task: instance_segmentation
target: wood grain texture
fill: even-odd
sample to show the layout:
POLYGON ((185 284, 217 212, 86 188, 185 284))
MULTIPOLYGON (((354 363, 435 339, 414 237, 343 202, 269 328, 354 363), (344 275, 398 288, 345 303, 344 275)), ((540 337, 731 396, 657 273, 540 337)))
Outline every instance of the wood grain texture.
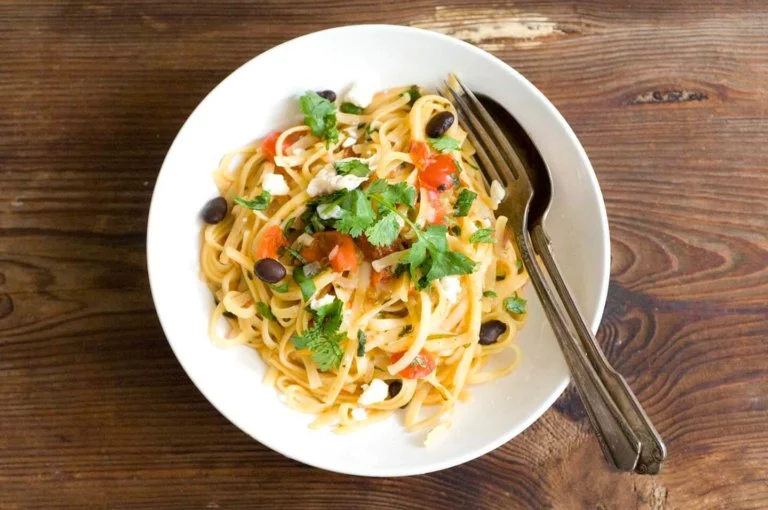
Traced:
POLYGON ((768 57, 768 3, 751 1, 625 2, 619 0, 494 2, 485 0, 436 2, 431 0, 349 1, 105 2, 0 1, 0 504, 0 508, 359 508, 755 509, 768 507, 768 57), (185 118, 210 89, 237 66, 267 48, 307 32, 338 25, 373 22, 408 24, 455 35, 489 50, 522 72, 554 102, 580 137, 597 173, 608 206, 613 260, 608 304, 599 337, 608 357, 627 378, 666 439, 670 455, 663 475, 653 478, 614 473, 606 469, 577 396, 570 389, 537 423, 507 445, 466 465, 430 475, 400 479, 364 479, 323 472, 286 459, 246 437, 211 407, 188 380, 170 351, 154 313, 146 278, 144 237, 151 190, 166 149, 185 118))

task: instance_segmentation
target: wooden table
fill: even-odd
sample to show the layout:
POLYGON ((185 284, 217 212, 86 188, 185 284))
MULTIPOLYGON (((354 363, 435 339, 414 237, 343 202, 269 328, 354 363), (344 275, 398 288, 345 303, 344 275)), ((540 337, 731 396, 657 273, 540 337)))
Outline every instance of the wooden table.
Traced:
POLYGON ((565 2, 530 0, 503 7, 492 1, 269 1, 108 3, 17 0, 0 4, 0 508, 324 508, 347 509, 442 508, 738 509, 768 507, 768 4, 760 1, 603 1, 565 2), (366 479, 328 473, 288 460, 253 441, 216 412, 187 378, 171 352, 155 316, 145 270, 145 226, 153 184, 167 148, 187 115, 212 87, 244 61, 278 43, 321 28, 361 22, 389 22, 423 27, 454 35, 488 49, 522 72, 555 103, 579 136, 597 172, 609 213, 613 260, 608 304, 599 336, 608 356, 628 379, 666 440, 670 456, 661 477, 617 474, 606 468, 578 397, 570 389, 538 422, 505 446, 463 466, 425 476, 396 479, 366 479))

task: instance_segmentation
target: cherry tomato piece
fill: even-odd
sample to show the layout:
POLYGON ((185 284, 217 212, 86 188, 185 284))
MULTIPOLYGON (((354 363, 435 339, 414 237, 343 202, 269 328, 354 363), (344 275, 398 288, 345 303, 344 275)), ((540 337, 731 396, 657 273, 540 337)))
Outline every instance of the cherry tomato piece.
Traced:
POLYGON ((455 181, 458 171, 454 160, 452 156, 448 154, 442 154, 430 159, 426 167, 419 172, 419 180, 422 185, 430 189, 440 191, 445 191, 451 188, 455 185, 455 181))
MULTIPOLYGON (((407 367, 399 372, 400 376, 406 379, 413 379, 425 377, 434 371, 436 367, 436 362, 432 354, 425 350, 421 350, 419 354, 414 359, 407 367)), ((390 363, 394 363, 400 359, 406 352, 401 352, 390 355, 390 363)))
POLYGON ((411 143, 411 144, 409 153, 415 167, 419 170, 423 170, 429 162, 430 154, 429 148, 425 142, 415 141, 411 143))
POLYGON ((256 258, 259 259, 269 258, 276 259, 278 258, 278 250, 283 247, 288 245, 288 241, 279 225, 273 225, 266 230, 257 249, 256 258))

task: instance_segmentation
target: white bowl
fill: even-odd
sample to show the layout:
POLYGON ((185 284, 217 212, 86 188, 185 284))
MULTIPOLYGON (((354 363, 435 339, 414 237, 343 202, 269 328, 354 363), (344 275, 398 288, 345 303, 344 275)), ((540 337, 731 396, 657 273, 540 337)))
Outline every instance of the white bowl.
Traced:
POLYGON ((294 411, 281 402, 275 390, 261 384, 266 369, 257 353, 245 347, 223 349, 215 347, 207 335, 207 323, 214 301, 199 276, 199 212, 204 203, 217 194, 211 175, 223 154, 278 128, 300 121, 296 97, 309 89, 342 91, 360 77, 376 81, 379 89, 408 84, 435 86, 453 71, 471 88, 491 96, 512 112, 534 140, 554 175, 554 203, 546 225, 560 263, 581 309, 596 330, 606 298, 609 269, 609 238, 605 209, 594 172, 577 138, 553 105, 525 78, 497 58, 465 42, 432 32, 397 26, 374 25, 337 28, 310 34, 277 46, 246 63, 218 85, 193 112, 173 142, 158 177, 150 209, 147 244, 150 283, 158 315, 172 349, 196 386, 223 415, 253 438, 288 457, 327 470, 366 476, 399 476, 425 473, 455 466, 491 451, 519 434, 545 412, 566 387, 570 375, 534 293, 529 289, 529 321, 517 339, 523 353, 522 363, 513 374, 488 384, 472 387, 474 399, 457 407, 448 437, 433 448, 422 447, 424 433, 406 433, 399 416, 348 435, 336 435, 328 430, 314 431, 306 427, 313 417, 294 411))

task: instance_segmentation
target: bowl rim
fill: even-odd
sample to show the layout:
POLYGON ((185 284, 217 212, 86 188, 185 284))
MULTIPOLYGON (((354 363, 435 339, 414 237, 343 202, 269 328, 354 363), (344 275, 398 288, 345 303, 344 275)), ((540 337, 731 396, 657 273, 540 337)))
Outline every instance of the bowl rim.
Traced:
POLYGON ((597 301, 594 313, 588 322, 592 331, 596 332, 603 315, 607 297, 610 274, 610 235, 604 199, 596 175, 583 147, 572 129, 563 116, 542 92, 518 71, 496 56, 463 40, 442 33, 416 27, 387 24, 356 24, 334 27, 312 32, 290 39, 254 56, 239 66, 212 88, 190 113, 177 133, 167 151, 155 182, 148 215, 146 244, 147 258, 147 269, 151 294, 160 325, 174 355, 189 379, 212 406, 228 420, 248 436, 272 450, 290 459, 324 470, 358 476, 380 477, 420 475, 451 468, 485 455, 511 440, 529 427, 545 413, 561 395, 571 380, 567 373, 553 391, 538 407, 516 426, 480 447, 450 458, 414 468, 403 466, 397 469, 371 466, 364 469, 352 469, 346 470, 335 465, 325 465, 308 455, 289 454, 273 442, 254 437, 245 425, 223 411, 196 380, 174 342, 168 335, 169 330, 157 306, 157 291, 152 282, 158 278, 158 268, 153 270, 153 254, 155 250, 152 232, 153 218, 159 215, 158 185, 170 172, 163 172, 174 149, 197 111, 201 109, 217 91, 236 76, 246 67, 254 65, 264 56, 326 33, 373 29, 416 33, 462 47, 474 53, 476 57, 491 61, 512 78, 518 80, 543 106, 564 131, 578 153, 579 162, 586 171, 590 187, 595 193, 599 214, 598 229, 600 233, 601 255, 600 265, 604 268, 597 291, 597 301))

